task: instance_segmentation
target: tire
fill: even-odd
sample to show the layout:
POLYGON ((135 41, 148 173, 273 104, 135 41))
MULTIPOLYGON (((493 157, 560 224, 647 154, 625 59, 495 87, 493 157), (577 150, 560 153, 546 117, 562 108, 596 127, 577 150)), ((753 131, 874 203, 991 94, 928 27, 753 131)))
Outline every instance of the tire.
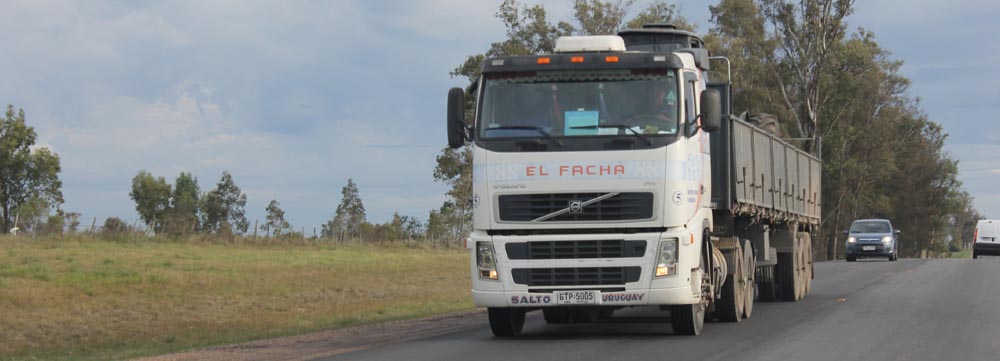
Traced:
POLYGON ((543 308, 542 311, 544 320, 549 324, 564 324, 569 322, 570 320, 569 310, 562 308, 543 308))
POLYGON ((525 321, 525 311, 520 309, 512 308, 488 308, 488 316, 491 329, 495 337, 514 337, 520 335, 525 321))
POLYGON ((613 309, 602 309, 598 311, 598 320, 608 320, 612 318, 614 314, 615 310, 613 309))
POLYGON ((713 313, 716 318, 723 322, 739 322, 742 318, 745 299, 744 301, 745 281, 743 278, 743 255, 740 247, 733 251, 737 253, 730 259, 734 260, 735 265, 732 265, 734 272, 726 277, 721 292, 721 298, 718 302, 713 313))
POLYGON ((744 294, 743 318, 750 318, 752 314, 756 287, 756 266, 753 249, 750 242, 748 240, 743 242, 744 259, 746 286, 744 294))
POLYGON ((675 305, 670 307, 670 317, 674 333, 678 335, 696 336, 701 334, 704 326, 705 311, 701 304, 694 304, 692 305, 675 305))
POLYGON ((759 300, 765 302, 772 302, 777 300, 775 282, 775 266, 768 266, 760 269, 757 279, 757 295, 759 300))
POLYGON ((846 257, 846 261, 849 262, 856 262, 857 259, 856 256, 848 255, 846 257))
POLYGON ((804 270, 803 278, 804 282, 803 297, 810 292, 812 280, 814 279, 814 269, 813 254, 811 236, 809 233, 802 233, 803 241, 803 253, 804 257, 803 272, 804 270))
POLYGON ((799 272, 797 272, 797 263, 798 258, 796 253, 778 252, 777 263, 775 267, 775 278, 777 289, 777 298, 783 301, 792 302, 797 301, 800 294, 799 287, 800 287, 799 272))

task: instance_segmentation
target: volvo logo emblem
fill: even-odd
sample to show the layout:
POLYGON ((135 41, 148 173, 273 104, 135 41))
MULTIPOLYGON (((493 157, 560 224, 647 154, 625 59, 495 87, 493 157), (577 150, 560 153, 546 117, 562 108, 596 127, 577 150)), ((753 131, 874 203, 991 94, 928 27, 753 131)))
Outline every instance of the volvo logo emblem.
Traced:
POLYGON ((569 212, 572 213, 582 213, 583 209, 583 202, 578 200, 573 200, 575 201, 569 201, 568 206, 569 204, 569 212))

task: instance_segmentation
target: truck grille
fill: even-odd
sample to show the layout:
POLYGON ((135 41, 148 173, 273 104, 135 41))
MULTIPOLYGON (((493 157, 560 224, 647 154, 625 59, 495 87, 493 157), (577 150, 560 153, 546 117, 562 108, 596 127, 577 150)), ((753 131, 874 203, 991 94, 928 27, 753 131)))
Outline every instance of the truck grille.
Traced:
POLYGON ((646 241, 636 240, 629 241, 623 240, 580 240, 576 241, 541 241, 506 243, 505 248, 509 259, 519 260, 550 259, 573 259, 642 257, 645 253, 646 241))
MULTIPOLYGON (((617 195, 583 207, 577 212, 568 212, 544 221, 606 221, 639 220, 652 218, 653 204, 653 194, 646 192, 634 192, 630 193, 621 193, 617 195)), ((531 194, 501 195, 498 199, 500 221, 528 222, 533 220, 570 207, 571 202, 585 202, 609 193, 555 193, 551 194, 531 194)))
POLYGON ((599 285, 624 285, 625 283, 638 281, 642 267, 634 266, 632 267, 605 267, 583 268, 547 268, 513 269, 512 274, 515 283, 530 286, 576 286, 599 285))

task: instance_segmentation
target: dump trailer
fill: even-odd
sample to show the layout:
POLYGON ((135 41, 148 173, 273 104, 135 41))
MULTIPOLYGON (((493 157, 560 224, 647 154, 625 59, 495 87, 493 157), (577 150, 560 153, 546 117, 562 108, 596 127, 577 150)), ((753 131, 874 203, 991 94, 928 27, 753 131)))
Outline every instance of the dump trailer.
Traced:
POLYGON ((471 254, 472 296, 477 306, 486 307, 494 336, 509 337, 521 334, 526 311, 541 310, 547 323, 580 323, 611 317, 618 308, 653 305, 668 312, 673 333, 699 335, 707 318, 734 323, 751 316, 755 299, 797 301, 809 291, 812 275, 811 235, 820 223, 820 158, 731 113, 731 84, 710 79, 710 64, 728 65, 728 60, 710 57, 699 36, 667 25, 651 25, 613 35, 561 37, 552 54, 488 58, 483 61, 481 78, 468 89, 475 97, 474 123, 466 124, 466 90, 457 87, 449 90, 447 123, 449 147, 472 147, 472 230, 465 242, 471 254))

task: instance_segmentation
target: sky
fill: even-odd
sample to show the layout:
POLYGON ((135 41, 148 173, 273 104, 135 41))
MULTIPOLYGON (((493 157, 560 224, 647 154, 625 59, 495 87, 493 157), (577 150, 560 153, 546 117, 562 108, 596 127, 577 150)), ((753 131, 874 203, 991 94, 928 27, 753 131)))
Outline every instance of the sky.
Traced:
MULTIPOLYGON (((484 52, 492 42, 504 39, 504 26, 494 15, 501 0, 337 1, 4 1, 0 13, 0 102, 24 109, 43 146, 55 151, 61 158, 65 210, 83 213, 84 223, 113 216, 132 222, 138 218, 129 195, 132 177, 141 169, 173 182, 180 172, 193 172, 204 192, 213 188, 225 169, 248 196, 247 213, 249 220, 263 219, 266 203, 275 198, 294 227, 310 233, 334 215, 341 189, 351 177, 357 183, 370 221, 385 222, 396 212, 425 220, 429 211, 442 205, 446 186, 432 179, 435 157, 446 144, 444 116, 447 89, 467 83, 448 74, 469 55, 484 52)), ((982 213, 997 219, 1000 213, 1000 123, 990 117, 1000 113, 1000 42, 993 37, 1000 32, 1000 3, 989 1, 866 1, 858 1, 848 24, 874 32, 878 42, 905 63, 901 72, 912 80, 911 94, 921 99, 923 110, 950 134, 945 150, 960 161, 960 177, 982 213)), ((703 33, 710 27, 707 1, 675 1, 703 33)), ((572 10, 568 1, 542 0, 553 20, 570 20, 572 10)), ((640 0, 633 7, 633 14, 650 2, 640 0)))

